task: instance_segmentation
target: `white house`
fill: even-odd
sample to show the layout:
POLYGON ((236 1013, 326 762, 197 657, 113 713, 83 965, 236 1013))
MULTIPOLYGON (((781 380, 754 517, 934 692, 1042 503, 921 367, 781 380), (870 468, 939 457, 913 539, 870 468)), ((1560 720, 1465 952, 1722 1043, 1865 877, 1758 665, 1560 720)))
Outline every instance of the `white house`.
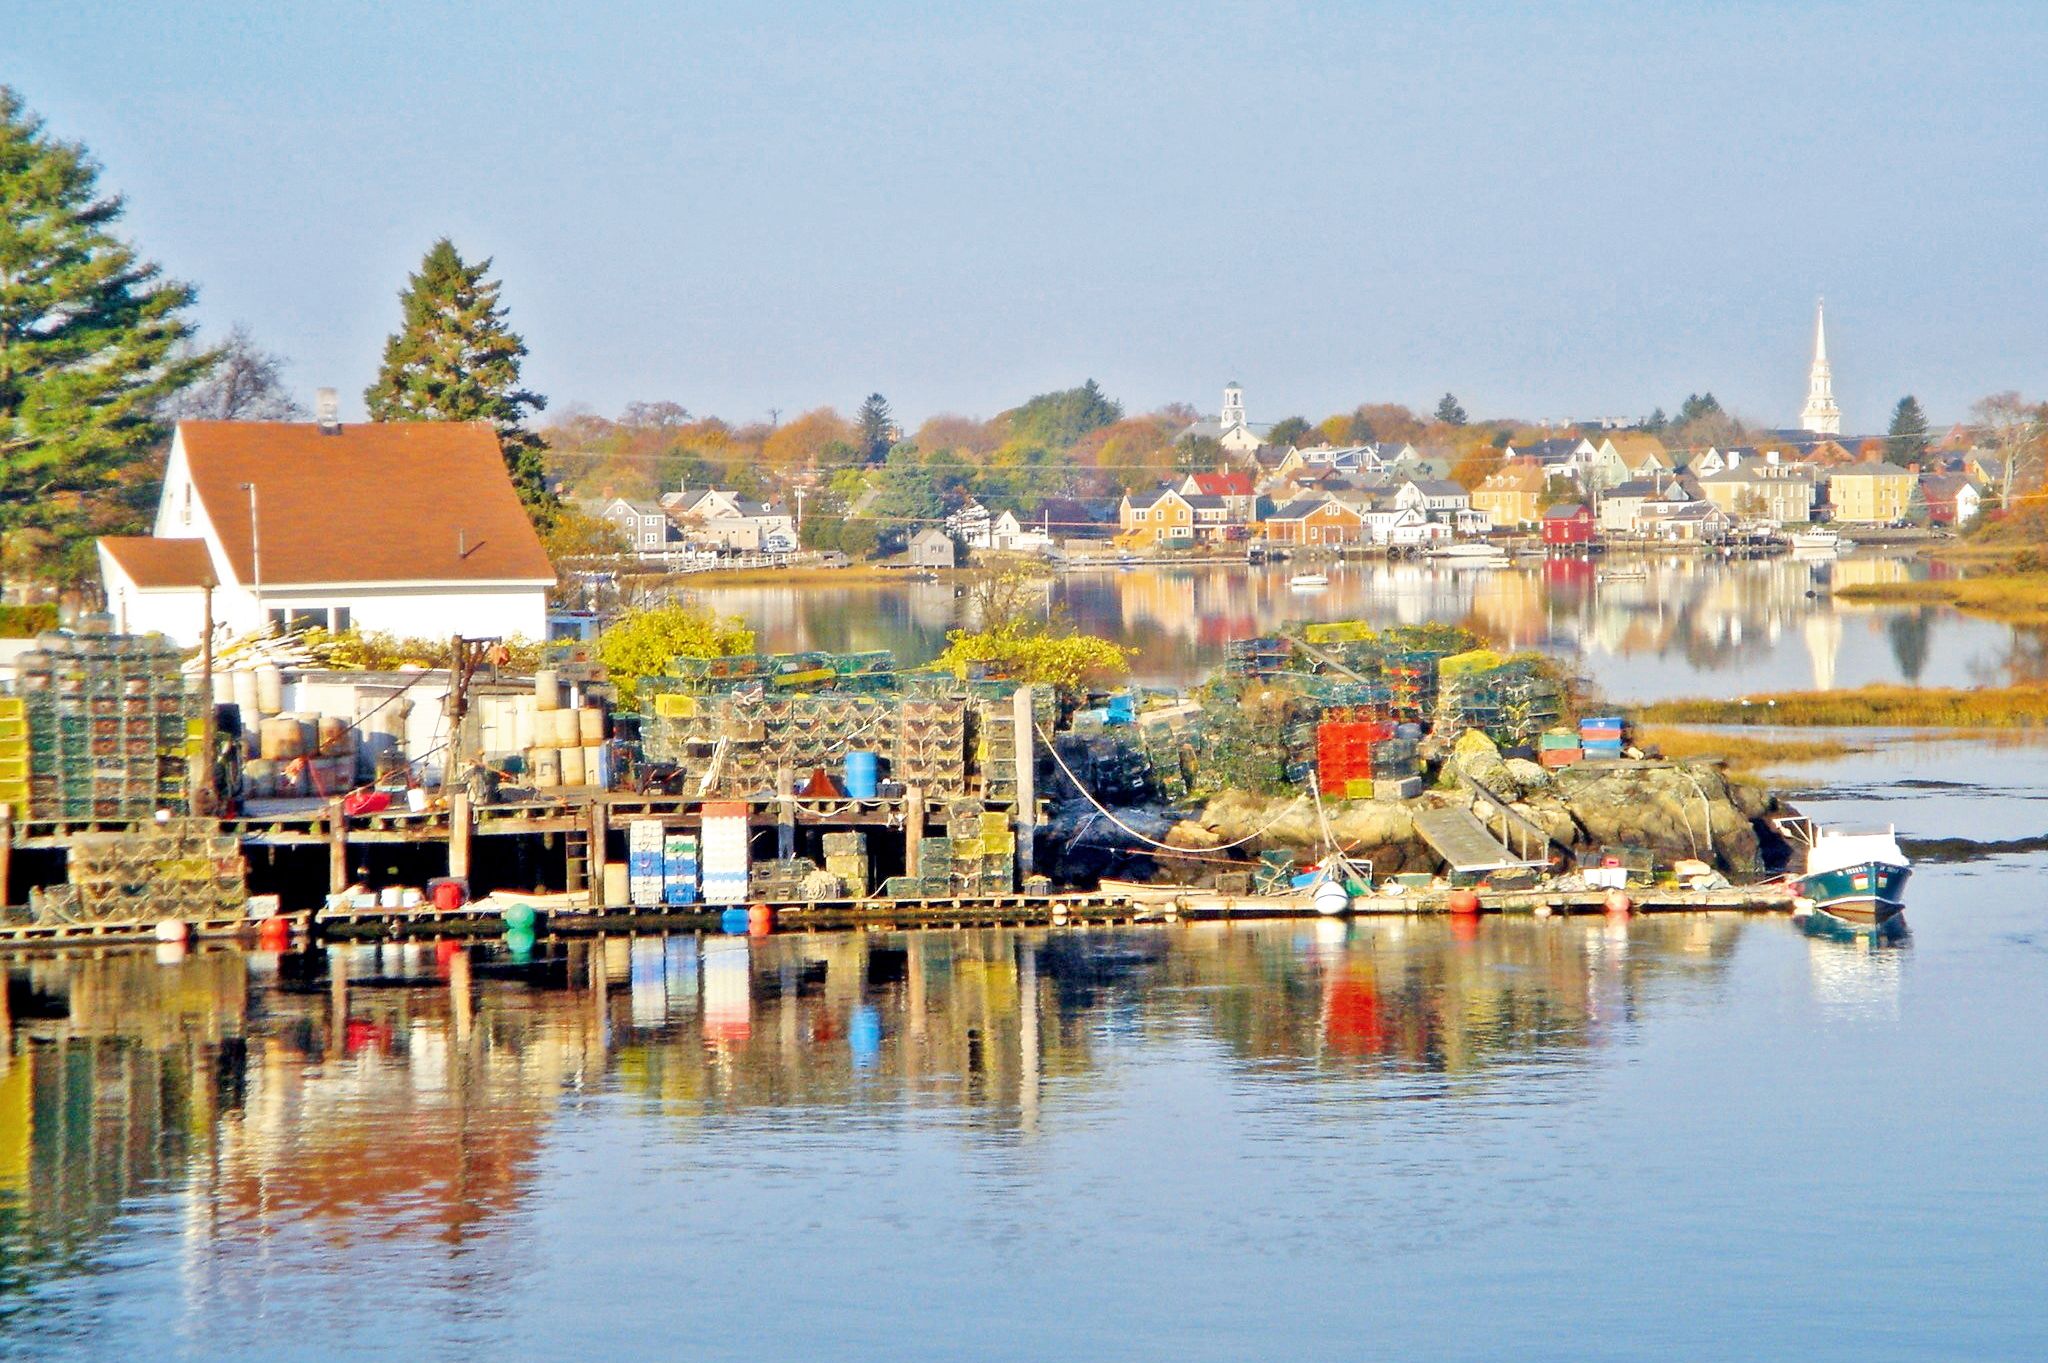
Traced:
POLYGON ((1470 493, 1461 485, 1449 480, 1408 478, 1400 484, 1394 497, 1399 506, 1420 508, 1430 520, 1452 521, 1457 511, 1471 507, 1470 493))
POLYGON ((792 517, 783 508, 751 500, 724 489, 702 489, 664 494, 661 503, 689 541, 737 552, 786 552, 796 548, 797 538, 792 517))
POLYGON ((1264 444, 1272 428, 1270 423, 1250 423, 1246 418, 1242 387, 1233 380, 1224 390, 1222 410, 1216 419, 1196 421, 1181 432, 1179 439, 1214 439, 1227 451, 1240 454, 1250 453, 1264 444))
POLYGON ((414 422, 364 424, 200 421, 179 423, 173 434, 153 531, 149 537, 108 537, 97 543, 108 609, 123 632, 160 631, 188 647, 202 638, 205 590, 211 585, 216 629, 239 636, 267 626, 353 628, 411 638, 544 637, 552 567, 510 481, 496 433, 488 423, 414 422))
POLYGON ((988 509, 977 501, 971 498, 945 518, 945 528, 954 538, 968 547, 986 549, 991 547, 993 518, 988 509))
POLYGON ((1048 531, 1042 527, 1024 525, 1013 511, 1005 510, 997 515, 990 530, 990 544, 995 550, 1025 553, 1045 553, 1054 549, 1054 541, 1048 531))

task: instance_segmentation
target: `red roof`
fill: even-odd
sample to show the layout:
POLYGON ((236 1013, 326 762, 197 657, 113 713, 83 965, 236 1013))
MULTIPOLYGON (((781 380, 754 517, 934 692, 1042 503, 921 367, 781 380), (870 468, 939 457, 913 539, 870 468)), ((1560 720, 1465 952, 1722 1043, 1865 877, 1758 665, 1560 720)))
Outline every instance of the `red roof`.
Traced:
POLYGON ((182 421, 176 431, 195 488, 239 582, 254 581, 248 484, 256 488, 256 528, 265 585, 469 581, 554 582, 554 571, 509 478, 497 434, 489 424, 426 421, 343 425, 329 433, 315 423, 182 421))
POLYGON ((139 589, 201 588, 216 585, 210 555, 204 540, 142 537, 102 537, 99 544, 139 589))
POLYGON ((1200 495, 1219 496, 1251 496, 1254 492, 1253 480, 1248 471, 1199 473, 1193 475, 1200 495))

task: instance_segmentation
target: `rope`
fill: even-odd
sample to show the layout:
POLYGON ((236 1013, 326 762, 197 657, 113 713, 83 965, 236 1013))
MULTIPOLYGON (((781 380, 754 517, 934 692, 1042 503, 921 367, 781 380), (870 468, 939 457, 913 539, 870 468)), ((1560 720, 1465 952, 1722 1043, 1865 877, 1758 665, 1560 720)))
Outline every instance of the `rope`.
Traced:
MULTIPOLYGON (((1126 824, 1088 790, 1061 755, 1051 737, 1042 725, 1034 724, 1034 728, 1045 741, 1057 764, 1076 789, 1101 816, 1139 842, 1153 848, 1179 853, 1187 851, 1153 839, 1126 824)), ((1202 850, 1212 852, 1224 851, 1252 842, 1274 827, 1291 813, 1304 797, 1298 796, 1264 826, 1242 838, 1202 850)))

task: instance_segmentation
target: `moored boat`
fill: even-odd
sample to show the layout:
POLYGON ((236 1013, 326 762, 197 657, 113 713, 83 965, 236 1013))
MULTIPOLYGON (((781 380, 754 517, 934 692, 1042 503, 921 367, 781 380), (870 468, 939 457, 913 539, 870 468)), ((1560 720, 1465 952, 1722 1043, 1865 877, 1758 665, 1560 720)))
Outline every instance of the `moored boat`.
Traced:
POLYGON ((1800 896, 1813 904, 1813 911, 1858 930, 1885 929, 1904 911, 1904 889, 1911 872, 1910 860, 1900 848, 1894 832, 1850 832, 1821 828, 1809 848, 1806 871, 1797 880, 1800 896))
POLYGON ((1819 526, 1794 533, 1788 538, 1793 549, 1818 550, 1846 550, 1854 547, 1853 542, 1841 536, 1836 529, 1826 526, 1819 526))
POLYGON ((1426 558, 1451 566, 1497 567, 1506 566, 1511 562, 1509 554, 1499 546, 1483 541, 1463 541, 1429 548, 1423 552, 1426 558))
POLYGON ((1290 586, 1297 589, 1312 589, 1328 587, 1330 580, 1326 574, 1318 572, 1294 574, 1289 581, 1290 586))

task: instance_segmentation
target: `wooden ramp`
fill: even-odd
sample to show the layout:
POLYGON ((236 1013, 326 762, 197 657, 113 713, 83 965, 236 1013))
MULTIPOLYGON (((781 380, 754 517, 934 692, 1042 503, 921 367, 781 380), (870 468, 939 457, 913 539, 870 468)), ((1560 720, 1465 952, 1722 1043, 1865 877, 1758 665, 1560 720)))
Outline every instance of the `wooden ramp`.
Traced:
POLYGON ((1415 812, 1414 819, 1417 830, 1428 844, 1457 874, 1474 874, 1532 864, 1500 841, 1474 813, 1464 808, 1444 808, 1415 812))

